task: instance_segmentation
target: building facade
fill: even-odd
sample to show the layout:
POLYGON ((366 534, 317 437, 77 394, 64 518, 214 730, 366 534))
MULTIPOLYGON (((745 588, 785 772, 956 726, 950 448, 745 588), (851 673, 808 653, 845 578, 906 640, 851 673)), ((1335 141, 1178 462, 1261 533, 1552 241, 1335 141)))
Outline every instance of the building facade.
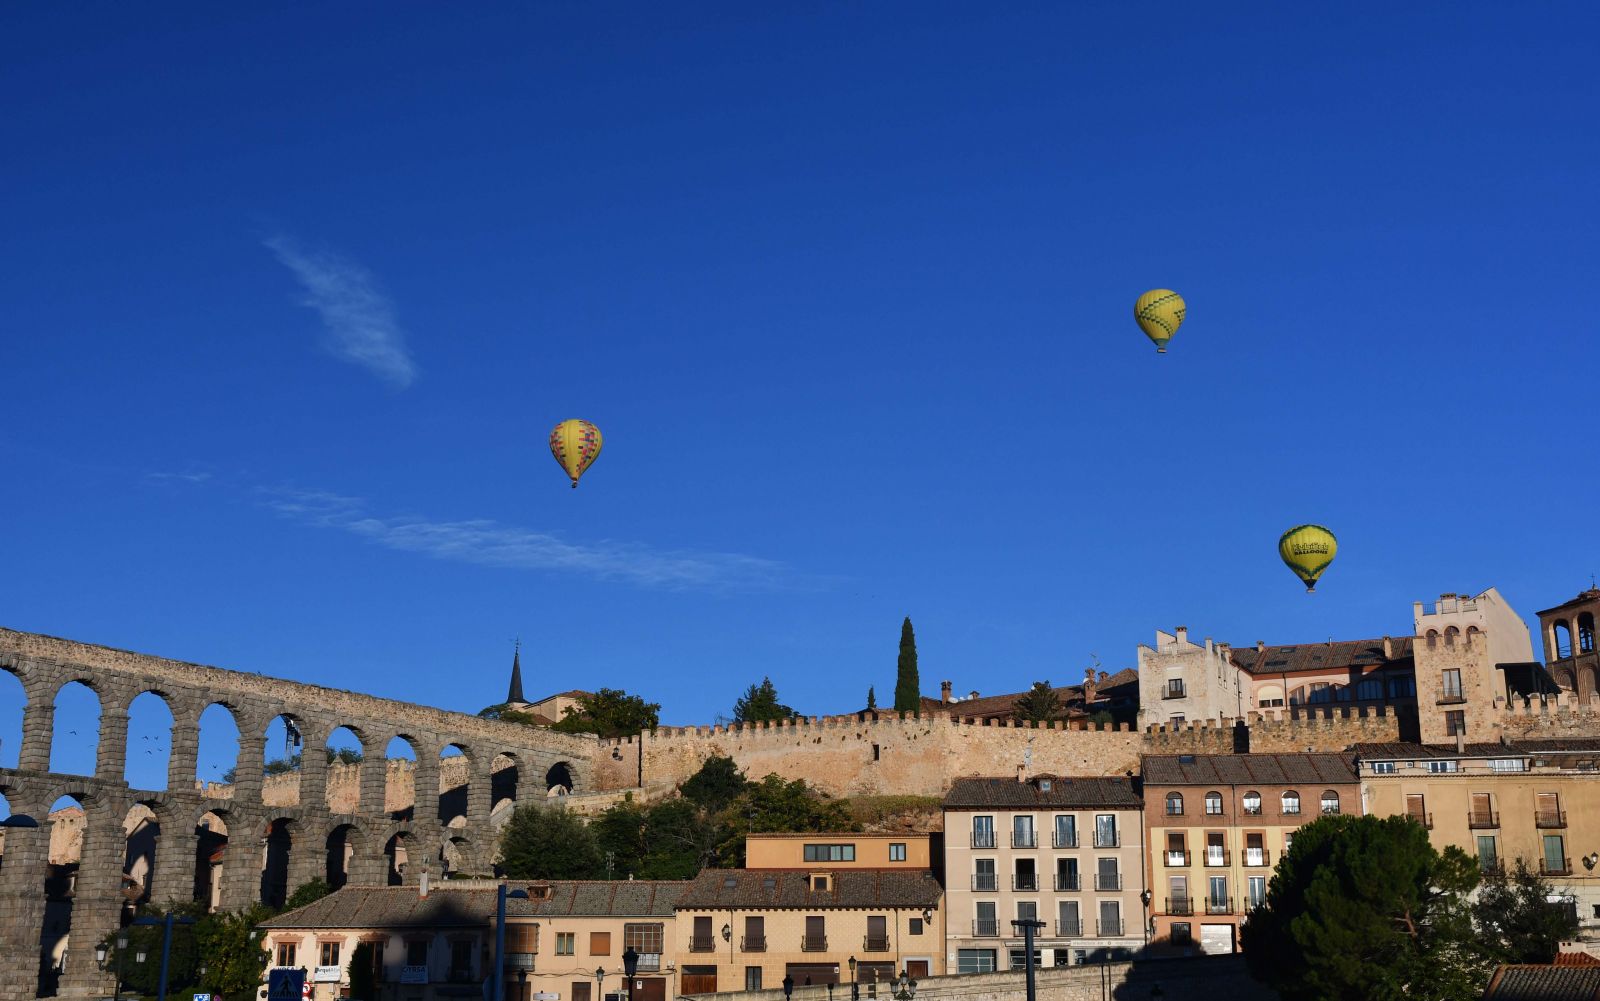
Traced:
POLYGON ((1508 742, 1426 745, 1407 743, 1357 745, 1352 751, 1359 766, 1360 793, 1365 813, 1409 816, 1427 828, 1434 846, 1456 845, 1475 857, 1485 871, 1507 868, 1519 859, 1551 880, 1557 894, 1576 909, 1584 938, 1600 937, 1600 779, 1600 739, 1574 738, 1508 742))
POLYGON ((1273 867, 1300 827, 1323 815, 1360 811, 1361 803, 1355 772, 1347 756, 1332 754, 1253 754, 1245 755, 1153 755, 1144 757, 1144 793, 1149 852, 1145 861, 1149 874, 1152 948, 1161 953, 1231 953, 1237 950, 1238 930, 1250 908, 1263 902, 1273 867))
POLYGON ((1596 619, 1600 614, 1600 589, 1590 588, 1569 601, 1538 613, 1545 663, 1556 684, 1579 697, 1580 704, 1587 705, 1600 691, 1600 652, 1596 648, 1596 619))
POLYGON ((1145 945, 1142 893, 1144 889, 1142 802, 1130 779, 1039 776, 1024 780, 1013 778, 957 778, 944 801, 946 912, 945 961, 951 972, 977 973, 1022 966, 1027 959, 1022 934, 1012 922, 1027 920, 1044 922, 1034 942, 1038 965, 1068 966, 1098 957, 1132 951, 1145 945))
POLYGON ((1189 642, 1187 627, 1179 626, 1170 634, 1157 630, 1155 647, 1141 645, 1137 648, 1140 722, 1145 726, 1241 718, 1247 706, 1248 680, 1233 659, 1229 645, 1214 643, 1208 636, 1201 645, 1189 642))
POLYGON ((1490 740, 1499 735, 1498 718, 1509 694, 1505 671, 1509 665, 1525 665, 1534 659, 1528 627, 1495 588, 1473 596, 1443 594, 1430 610, 1421 602, 1414 604, 1415 651, 1420 743, 1449 743, 1459 735, 1468 740, 1490 740))

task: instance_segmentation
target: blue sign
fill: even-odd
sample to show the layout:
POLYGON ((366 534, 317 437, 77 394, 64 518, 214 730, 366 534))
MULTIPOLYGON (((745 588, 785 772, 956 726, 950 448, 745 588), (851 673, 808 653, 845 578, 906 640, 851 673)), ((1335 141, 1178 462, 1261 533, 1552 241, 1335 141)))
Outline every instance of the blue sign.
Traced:
POLYGON ((297 968, 273 968, 268 975, 268 1001, 302 1001, 304 994, 304 986, 305 970, 297 968))

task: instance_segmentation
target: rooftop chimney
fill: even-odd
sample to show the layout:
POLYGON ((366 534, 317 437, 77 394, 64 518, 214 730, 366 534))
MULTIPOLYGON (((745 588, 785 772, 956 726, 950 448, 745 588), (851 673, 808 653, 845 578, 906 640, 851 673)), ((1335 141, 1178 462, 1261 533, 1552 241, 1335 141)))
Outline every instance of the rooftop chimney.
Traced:
POLYGON ((1178 644, 1185 644, 1188 642, 1188 631, 1186 626, 1180 625, 1175 628, 1175 637, 1178 644))
POLYGON ((1104 684, 1109 677, 1108 673, 1102 670, 1098 674, 1098 684, 1104 684))
POLYGON ((1383 656, 1385 660, 1390 660, 1394 659, 1394 647, 1392 638, 1388 636, 1384 636, 1382 640, 1382 646, 1383 656))
POLYGON ((427 898, 429 891, 429 872, 425 867, 420 875, 419 886, 419 898, 427 898))
POLYGON ((948 705, 952 700, 953 683, 949 680, 945 680, 940 682, 941 694, 941 702, 948 705))
POLYGON ((979 698, 979 693, 977 690, 973 690, 969 693, 968 698, 970 700, 975 700, 979 698))
POLYGON ((1464 753, 1465 747, 1464 734, 1463 730, 1458 729, 1455 735, 1455 739, 1456 749, 1458 753, 1464 753))
POLYGON ((1264 653, 1266 646, 1263 641, 1258 640, 1256 644, 1256 648, 1259 653, 1264 653))

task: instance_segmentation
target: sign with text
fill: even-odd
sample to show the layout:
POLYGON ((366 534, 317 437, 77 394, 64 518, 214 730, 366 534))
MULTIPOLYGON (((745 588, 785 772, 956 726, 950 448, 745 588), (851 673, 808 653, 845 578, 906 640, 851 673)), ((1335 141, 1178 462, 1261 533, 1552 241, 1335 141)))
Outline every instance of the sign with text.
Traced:
POLYGON ((399 982, 403 984, 429 984, 428 968, 426 965, 408 965, 402 967, 399 982))
POLYGON ((336 983, 340 981, 342 974, 342 968, 338 966, 319 966, 314 969, 313 980, 319 983, 336 983))

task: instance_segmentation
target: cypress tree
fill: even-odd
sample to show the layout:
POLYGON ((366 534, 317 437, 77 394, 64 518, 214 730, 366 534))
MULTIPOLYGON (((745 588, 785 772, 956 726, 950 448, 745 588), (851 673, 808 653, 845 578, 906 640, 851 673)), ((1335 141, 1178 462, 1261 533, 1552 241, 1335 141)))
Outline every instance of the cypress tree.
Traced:
POLYGON ((903 621, 899 652, 894 707, 896 711, 907 712, 918 712, 920 708, 920 687, 914 633, 911 621, 908 615, 903 621))
POLYGON ((874 687, 869 686, 867 697, 866 709, 870 711, 878 708, 877 706, 874 687))

